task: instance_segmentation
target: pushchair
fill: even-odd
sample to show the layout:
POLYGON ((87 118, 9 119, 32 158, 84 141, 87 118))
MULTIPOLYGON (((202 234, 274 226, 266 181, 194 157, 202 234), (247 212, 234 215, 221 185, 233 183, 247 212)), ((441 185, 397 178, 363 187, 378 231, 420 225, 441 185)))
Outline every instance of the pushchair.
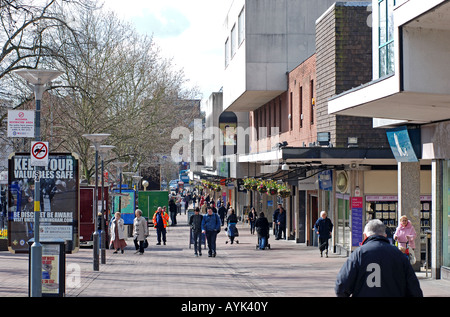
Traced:
POLYGON ((234 238, 239 236, 239 232, 236 226, 236 223, 229 223, 228 226, 227 231, 227 235, 229 239, 229 241, 227 239, 226 244, 227 244, 230 240, 230 242, 232 245, 235 240, 238 245, 239 242, 240 241, 234 238))

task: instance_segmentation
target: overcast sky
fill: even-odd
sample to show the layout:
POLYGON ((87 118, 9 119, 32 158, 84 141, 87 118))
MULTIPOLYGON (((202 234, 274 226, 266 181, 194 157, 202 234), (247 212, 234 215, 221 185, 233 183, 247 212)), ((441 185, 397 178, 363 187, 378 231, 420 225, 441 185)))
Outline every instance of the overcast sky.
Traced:
POLYGON ((138 31, 142 33, 153 34, 155 42, 161 47, 164 56, 173 57, 173 61, 177 68, 184 68, 185 76, 194 85, 198 86, 203 95, 203 99, 208 98, 212 92, 219 91, 222 86, 224 63, 224 45, 225 39, 222 38, 222 26, 229 8, 233 0, 104 0, 104 8, 114 10, 119 17, 134 23, 138 31))

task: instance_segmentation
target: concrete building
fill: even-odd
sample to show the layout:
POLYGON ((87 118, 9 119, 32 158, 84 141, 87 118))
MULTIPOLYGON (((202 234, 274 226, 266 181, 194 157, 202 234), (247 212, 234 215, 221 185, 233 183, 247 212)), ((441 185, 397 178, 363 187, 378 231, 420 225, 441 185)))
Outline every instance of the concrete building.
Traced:
POLYGON ((417 232, 424 234, 418 237, 416 243, 423 246, 426 241, 427 232, 420 231, 424 221, 430 226, 431 246, 431 268, 433 278, 448 277, 450 264, 449 190, 450 186, 450 96, 449 92, 450 84, 448 54, 450 47, 450 1, 438 0, 423 1, 419 0, 372 0, 373 60, 373 78, 365 84, 333 97, 328 101, 329 113, 338 115, 361 116, 372 118, 375 126, 389 129, 386 134, 392 139, 391 146, 397 161, 398 181, 398 215, 406 214, 413 223, 417 232), (425 181, 422 172, 425 165, 429 166, 431 177, 430 185, 431 189, 429 205, 426 211, 421 198, 421 185, 425 181))
MULTIPOLYGON (((371 78, 371 30, 367 22, 371 13, 366 2, 350 1, 337 3, 324 1, 257 1, 235 1, 229 11, 225 25, 226 68, 225 75, 223 107, 225 111, 246 111, 250 113, 250 128, 245 136, 250 138, 249 153, 237 153, 237 166, 247 166, 247 174, 235 173, 237 178, 256 177, 269 178, 281 181, 291 188, 292 195, 288 198, 271 197, 248 192, 245 204, 256 206, 270 217, 277 202, 283 202, 287 210, 288 238, 303 243, 314 244, 315 235, 310 231, 321 210, 329 210, 336 227, 333 243, 341 250, 348 252, 361 241, 362 234, 352 239, 350 204, 350 198, 358 192, 360 196, 366 183, 374 199, 378 199, 383 192, 380 185, 370 188, 370 180, 379 175, 371 168, 395 164, 395 159, 389 147, 385 131, 372 129, 372 119, 328 114, 328 98, 347 89, 361 85, 371 78), (262 20, 271 21, 263 25, 262 20)), ((366 218, 363 209, 360 221, 366 218)))

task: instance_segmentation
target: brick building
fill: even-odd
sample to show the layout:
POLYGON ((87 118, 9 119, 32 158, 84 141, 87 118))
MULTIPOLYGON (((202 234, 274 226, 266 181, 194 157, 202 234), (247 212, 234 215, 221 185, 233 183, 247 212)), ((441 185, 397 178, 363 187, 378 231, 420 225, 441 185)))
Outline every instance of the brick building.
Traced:
POLYGON ((369 3, 363 2, 359 3, 337 2, 326 11, 316 22, 317 85, 317 102, 316 106, 317 126, 317 132, 330 132, 330 143, 336 147, 348 147, 348 137, 357 138, 357 146, 371 148, 388 147, 385 130, 372 128, 372 118, 357 117, 329 114, 328 109, 328 98, 358 86, 371 80, 372 76, 372 34, 371 28, 367 22, 371 13, 367 8, 369 3))

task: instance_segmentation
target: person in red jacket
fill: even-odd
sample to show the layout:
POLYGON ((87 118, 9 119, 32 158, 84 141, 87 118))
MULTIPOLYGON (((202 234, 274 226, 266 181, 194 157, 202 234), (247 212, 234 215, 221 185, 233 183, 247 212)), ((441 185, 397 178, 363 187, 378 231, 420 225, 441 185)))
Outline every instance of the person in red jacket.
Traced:
POLYGON ((168 214, 164 212, 163 211, 161 207, 158 207, 157 211, 154 213, 153 218, 153 222, 154 226, 157 231, 157 245, 161 245, 161 237, 162 235, 162 240, 165 246, 166 244, 166 228, 168 224, 169 218, 168 214))

